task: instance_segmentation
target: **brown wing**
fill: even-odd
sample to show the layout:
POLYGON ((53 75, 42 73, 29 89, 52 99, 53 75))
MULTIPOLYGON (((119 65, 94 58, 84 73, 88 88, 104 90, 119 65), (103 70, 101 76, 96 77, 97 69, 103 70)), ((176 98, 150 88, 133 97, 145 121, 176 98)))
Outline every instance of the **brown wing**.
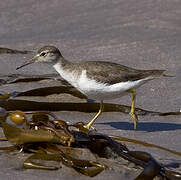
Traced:
POLYGON ((98 61, 100 62, 94 61, 90 61, 88 62, 80 63, 79 66, 79 68, 88 70, 87 71, 87 74, 88 78, 93 79, 94 79, 99 82, 107 83, 108 84, 112 84, 122 82, 130 81, 134 81, 145 78, 150 77, 150 79, 154 78, 163 74, 164 70, 139 70, 131 68, 119 64, 107 62, 98 61))

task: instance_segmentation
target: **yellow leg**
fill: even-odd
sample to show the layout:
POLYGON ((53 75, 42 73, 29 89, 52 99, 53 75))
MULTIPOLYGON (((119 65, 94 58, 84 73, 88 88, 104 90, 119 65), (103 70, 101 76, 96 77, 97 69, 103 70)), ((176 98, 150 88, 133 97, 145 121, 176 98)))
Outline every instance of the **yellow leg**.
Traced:
POLYGON ((136 114, 135 113, 135 108, 136 94, 136 90, 129 90, 128 92, 132 93, 132 98, 133 96, 132 100, 131 111, 130 113, 132 117, 134 124, 134 130, 137 130, 137 126, 138 118, 136 114))
POLYGON ((84 127, 89 130, 92 126, 92 125, 100 115, 103 111, 104 105, 103 106, 103 101, 101 101, 100 106, 99 112, 95 115, 95 117, 84 127))

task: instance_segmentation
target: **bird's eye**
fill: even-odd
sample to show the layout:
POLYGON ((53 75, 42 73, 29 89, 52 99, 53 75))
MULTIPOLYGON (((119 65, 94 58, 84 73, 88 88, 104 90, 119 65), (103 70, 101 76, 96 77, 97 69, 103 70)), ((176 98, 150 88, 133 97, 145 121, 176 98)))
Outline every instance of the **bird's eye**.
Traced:
POLYGON ((45 56, 46 54, 47 53, 43 52, 39 55, 41 56, 45 56))

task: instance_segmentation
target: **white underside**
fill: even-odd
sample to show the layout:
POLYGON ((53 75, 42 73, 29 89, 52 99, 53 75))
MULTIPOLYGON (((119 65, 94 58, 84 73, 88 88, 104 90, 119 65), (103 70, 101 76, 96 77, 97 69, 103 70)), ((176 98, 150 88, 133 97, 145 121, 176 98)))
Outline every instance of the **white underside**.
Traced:
POLYGON ((126 94, 128 90, 137 88, 146 82, 149 79, 145 79, 134 81, 122 82, 111 85, 110 85, 103 83, 98 82, 94 80, 88 78, 86 74, 86 70, 83 70, 81 75, 77 81, 77 77, 78 77, 76 73, 64 71, 63 70, 60 65, 61 64, 57 64, 53 66, 59 74, 73 86, 88 97, 88 98, 96 100, 103 100, 117 98, 122 96, 126 94))

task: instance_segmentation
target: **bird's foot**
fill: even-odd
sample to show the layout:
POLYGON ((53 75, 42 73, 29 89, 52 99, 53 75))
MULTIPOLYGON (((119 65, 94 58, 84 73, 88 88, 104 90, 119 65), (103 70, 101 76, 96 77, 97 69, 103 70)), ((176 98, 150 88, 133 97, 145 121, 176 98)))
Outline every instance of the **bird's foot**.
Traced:
POLYGON ((133 120, 134 124, 134 130, 137 130, 138 117, 135 113, 131 112, 130 113, 130 114, 133 120))
POLYGON ((84 126, 86 129, 91 130, 89 129, 93 130, 97 130, 92 126, 91 126, 88 124, 84 126))
POLYGON ((85 125, 85 124, 81 122, 79 123, 74 124, 74 127, 78 128, 78 131, 81 132, 88 134, 90 130, 96 130, 94 127, 89 125, 90 124, 85 125))

